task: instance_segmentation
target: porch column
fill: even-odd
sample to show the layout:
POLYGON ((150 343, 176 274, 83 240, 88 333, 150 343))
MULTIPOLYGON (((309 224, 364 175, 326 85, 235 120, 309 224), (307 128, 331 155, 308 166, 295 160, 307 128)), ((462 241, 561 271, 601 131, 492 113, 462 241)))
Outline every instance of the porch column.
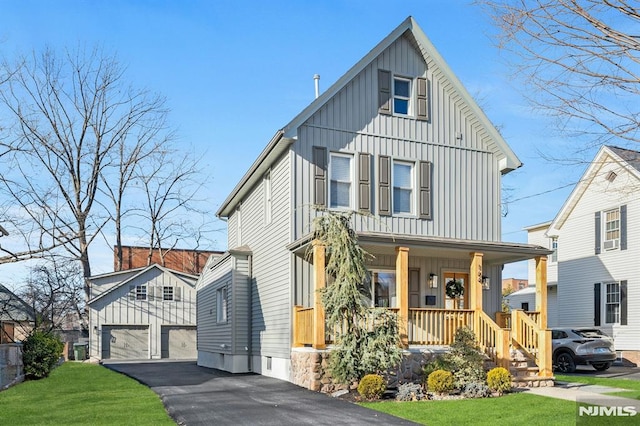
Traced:
POLYGON ((408 279, 408 259, 409 247, 396 247, 396 285, 397 305, 399 309, 398 314, 400 339, 403 347, 408 347, 408 342, 407 325, 409 315, 408 306, 408 290, 409 286, 408 279))
POLYGON ((469 280, 469 292, 470 290, 469 299, 469 309, 476 311, 483 311, 482 292, 482 269, 483 253, 473 252, 469 254, 471 255, 471 262, 469 280))
POLYGON ((325 261, 325 246, 318 240, 314 240, 312 244, 313 250, 314 292, 313 337, 312 347, 316 349, 323 349, 326 347, 325 342, 325 315, 321 297, 320 290, 324 288, 326 284, 325 261))
POLYGON ((539 319, 538 326, 542 329, 547 329, 547 255, 543 256, 539 256, 535 258, 536 272, 536 309, 539 313, 539 319))

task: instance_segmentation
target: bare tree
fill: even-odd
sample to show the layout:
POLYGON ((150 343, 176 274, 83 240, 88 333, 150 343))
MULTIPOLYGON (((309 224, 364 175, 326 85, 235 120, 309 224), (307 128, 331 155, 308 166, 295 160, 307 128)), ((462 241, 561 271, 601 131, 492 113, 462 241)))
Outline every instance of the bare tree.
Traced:
POLYGON ((193 224, 193 218, 202 212, 196 208, 198 191, 202 186, 201 172, 198 167, 198 161, 193 159, 187 154, 182 155, 173 151, 165 150, 148 157, 148 161, 137 169, 136 182, 144 196, 144 203, 137 208, 134 214, 139 218, 142 234, 147 236, 149 249, 147 257, 147 264, 151 263, 153 252, 157 252, 163 264, 165 255, 179 244, 180 239, 188 239, 197 246, 192 249, 196 249, 203 237, 204 224, 193 224))
POLYGON ((533 105, 557 118, 559 127, 565 133, 582 136, 586 148, 613 140, 622 145, 640 141, 640 106, 638 101, 640 93, 640 34, 637 30, 640 23, 640 9, 635 1, 616 0, 476 0, 487 9, 501 31, 498 38, 499 47, 515 54, 514 66, 533 105))
MULTIPOLYGON (((162 139, 166 111, 164 98, 144 90, 137 90, 126 85, 123 76, 123 68, 115 58, 98 49, 87 51, 80 49, 62 55, 48 49, 42 53, 18 59, 17 66, 5 61, 2 66, 9 78, 0 91, 0 106, 11 121, 3 136, 12 149, 0 159, 3 172, 0 178, 0 188, 6 220, 20 230, 28 223, 37 235, 22 231, 31 245, 20 258, 61 246, 71 258, 79 260, 84 278, 91 275, 89 246, 112 218, 105 203, 101 203, 99 198, 110 167, 126 174, 119 162, 142 145, 141 152, 148 150, 146 143, 156 147, 156 138, 162 139)), ((110 193, 110 186, 102 191, 110 193)), ((84 289, 88 295, 88 283, 84 289)))

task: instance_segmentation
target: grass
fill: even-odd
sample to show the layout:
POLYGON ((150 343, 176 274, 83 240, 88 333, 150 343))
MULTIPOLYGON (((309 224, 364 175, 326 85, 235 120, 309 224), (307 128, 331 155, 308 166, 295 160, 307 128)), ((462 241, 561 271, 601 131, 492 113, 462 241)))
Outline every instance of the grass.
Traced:
POLYGON ((576 383, 582 383, 592 385, 607 386, 616 388, 627 389, 627 391, 617 392, 612 392, 607 394, 628 398, 636 399, 640 399, 640 381, 626 378, 608 378, 588 376, 561 375, 556 374, 556 380, 560 381, 576 383))
POLYGON ((518 424, 529 425, 559 425, 576 424, 576 406, 575 402, 522 393, 514 393, 497 398, 433 401, 401 402, 392 401, 382 402, 361 403, 360 405, 398 417, 422 424, 445 425, 459 425, 463 424, 486 425, 518 424))
POLYGON ((65 363, 54 370, 48 378, 36 381, 27 381, 0 393, 0 425, 12 425, 23 424, 36 425, 85 424, 98 425, 103 424, 152 425, 176 425, 168 415, 160 399, 152 390, 132 379, 98 365, 77 363, 65 363))

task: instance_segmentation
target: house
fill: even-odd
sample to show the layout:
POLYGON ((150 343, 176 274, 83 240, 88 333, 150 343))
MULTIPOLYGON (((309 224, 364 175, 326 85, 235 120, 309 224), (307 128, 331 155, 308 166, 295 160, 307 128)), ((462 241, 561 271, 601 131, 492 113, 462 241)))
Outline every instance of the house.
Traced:
POLYGON ((196 355, 196 297, 195 284, 198 277, 154 264, 146 267, 98 275, 90 278, 89 321, 89 349, 91 357, 101 359, 157 359, 161 358, 182 359, 194 359, 196 355))
MULTIPOLYGON (((139 268, 148 266, 150 264, 155 263, 170 269, 196 275, 200 274, 207 260, 211 256, 217 257, 222 256, 223 252, 173 248, 160 250, 147 247, 127 246, 122 246, 122 270, 139 268)), ((118 270, 117 247, 114 246, 114 270, 118 270)))
POLYGON ((541 242, 544 238, 554 251, 549 268, 549 283, 553 282, 553 267, 557 268, 557 325, 564 327, 599 327, 614 338, 615 348, 624 358, 636 363, 640 363, 640 270, 637 266, 640 253, 640 152, 611 146, 602 146, 553 220, 538 227, 529 228, 530 241, 541 242))
MULTIPOLYGON (((546 248, 552 251, 547 260, 547 323, 548 327, 555 327, 559 326, 558 317, 558 238, 546 235, 552 221, 541 223, 523 228, 527 233, 528 243, 538 245, 546 248)), ((509 297, 509 303, 528 303, 533 307, 532 297, 522 293, 518 294, 513 293, 509 297)), ((536 277, 535 264, 531 259, 528 263, 528 276, 530 285, 536 287, 536 277)))
MULTIPOLYGON (((427 355, 420 347, 449 344, 458 325, 474 327, 484 349, 499 365, 509 365, 510 332, 494 323, 495 313, 501 310, 501 273, 504 263, 537 258, 539 275, 544 282, 548 250, 535 245, 501 242, 500 192, 502 175, 522 166, 520 161, 459 81, 414 20, 410 16, 274 136, 222 204, 216 215, 228 222, 228 251, 221 257, 208 262, 197 283, 198 365, 236 372, 254 372, 286 380, 316 390, 322 386, 314 371, 322 371, 321 361, 332 338, 325 328, 323 308, 317 290, 325 286, 325 247, 312 240, 312 220, 325 209, 363 212, 352 223, 362 247, 375 257, 370 263, 371 281, 370 305, 396 308, 402 323, 401 337, 409 362, 427 355), (463 282, 465 294, 456 300, 446 297, 445 286, 451 279, 463 282)), ((540 377, 550 378, 550 335, 546 330, 546 308, 542 305, 535 320, 516 310, 521 331, 537 336, 529 349, 540 364, 540 377)))
POLYGON ((26 302, 0 283, 0 344, 18 342, 25 339, 32 329, 35 318, 33 310, 26 302))

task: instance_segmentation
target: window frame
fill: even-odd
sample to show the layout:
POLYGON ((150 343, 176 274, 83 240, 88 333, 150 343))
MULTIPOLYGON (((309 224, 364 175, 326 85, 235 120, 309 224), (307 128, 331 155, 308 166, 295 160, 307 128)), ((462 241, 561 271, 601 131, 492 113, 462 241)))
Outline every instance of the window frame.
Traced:
POLYGON ((392 114, 404 117, 409 117, 413 115, 413 92, 414 88, 413 79, 409 77, 393 74, 391 82, 391 90, 392 114), (396 93, 396 81, 403 81, 408 83, 408 96, 400 95, 396 93), (407 112, 405 113, 396 111, 396 100, 408 103, 407 104, 407 112))
POLYGON ((175 290, 173 286, 163 286, 162 289, 163 289, 162 298, 163 302, 171 301, 175 301, 175 290), (170 297, 172 298, 168 298, 169 292, 166 290, 170 290, 170 297))
POLYGON ((228 290, 226 286, 216 289, 216 323, 228 323, 228 290))
POLYGON ((603 215, 602 238, 603 239, 602 246, 603 250, 606 251, 615 250, 619 248, 622 229, 621 226, 621 219, 620 206, 615 208, 603 211, 603 215), (618 236, 612 238, 608 238, 610 233, 614 233, 618 236), (616 213, 616 217, 612 219, 609 219, 609 215, 616 213), (611 241, 613 242, 611 247, 606 247, 606 243, 611 241), (609 224, 613 225, 617 223, 617 227, 613 227, 609 230, 609 224))
POLYGON ((391 194, 392 202, 391 211, 392 215, 403 216, 415 216, 416 207, 415 197, 416 191, 416 166, 414 162, 401 160, 392 159, 392 167, 391 178, 392 182, 391 187, 391 194), (410 180, 411 186, 408 188, 396 186, 396 178, 395 167, 396 165, 403 166, 410 166, 410 180), (409 189, 410 193, 409 200, 409 211, 401 211, 397 210, 396 201, 396 189, 401 191, 409 189))
POLYGON ((557 263, 557 259, 558 253, 557 254, 558 248, 558 239, 556 238, 552 238, 551 241, 551 250, 553 250, 553 252, 549 257, 550 262, 555 263, 557 263))
POLYGON ((604 316, 604 324, 614 325, 615 324, 620 324, 621 314, 621 287, 619 281, 614 281, 612 282, 604 282, 602 286, 604 294, 603 300, 604 316), (614 291, 610 291, 610 286, 612 286, 614 291), (608 310, 611 306, 612 311, 608 310), (612 296, 612 300, 610 301, 610 296, 612 296))
MULTIPOLYGON (((397 308, 398 300, 397 301, 398 292, 397 288, 398 286, 396 272, 394 269, 377 268, 369 270, 369 277, 370 303, 371 307, 378 307, 397 308), (375 277, 381 274, 393 275, 393 293, 389 286, 389 293, 386 298, 388 301, 388 306, 384 306, 384 302, 381 305, 377 303, 376 285, 377 281, 375 277)), ((383 295, 378 298, 383 300, 383 295)))
POLYGON ((146 301, 148 300, 148 296, 147 285, 136 285, 135 290, 135 300, 138 301, 146 301))
POLYGON ((353 209, 355 204, 354 195, 355 191, 354 190, 355 181, 354 176, 354 155, 350 153, 336 152, 329 152, 328 177, 328 182, 329 186, 328 195, 328 205, 330 209, 345 210, 353 209), (334 162, 332 158, 337 157, 345 158, 349 160, 349 192, 348 197, 349 203, 347 206, 334 204, 334 194, 332 190, 332 184, 334 181, 338 183, 348 183, 345 181, 334 179, 333 166, 334 162))

